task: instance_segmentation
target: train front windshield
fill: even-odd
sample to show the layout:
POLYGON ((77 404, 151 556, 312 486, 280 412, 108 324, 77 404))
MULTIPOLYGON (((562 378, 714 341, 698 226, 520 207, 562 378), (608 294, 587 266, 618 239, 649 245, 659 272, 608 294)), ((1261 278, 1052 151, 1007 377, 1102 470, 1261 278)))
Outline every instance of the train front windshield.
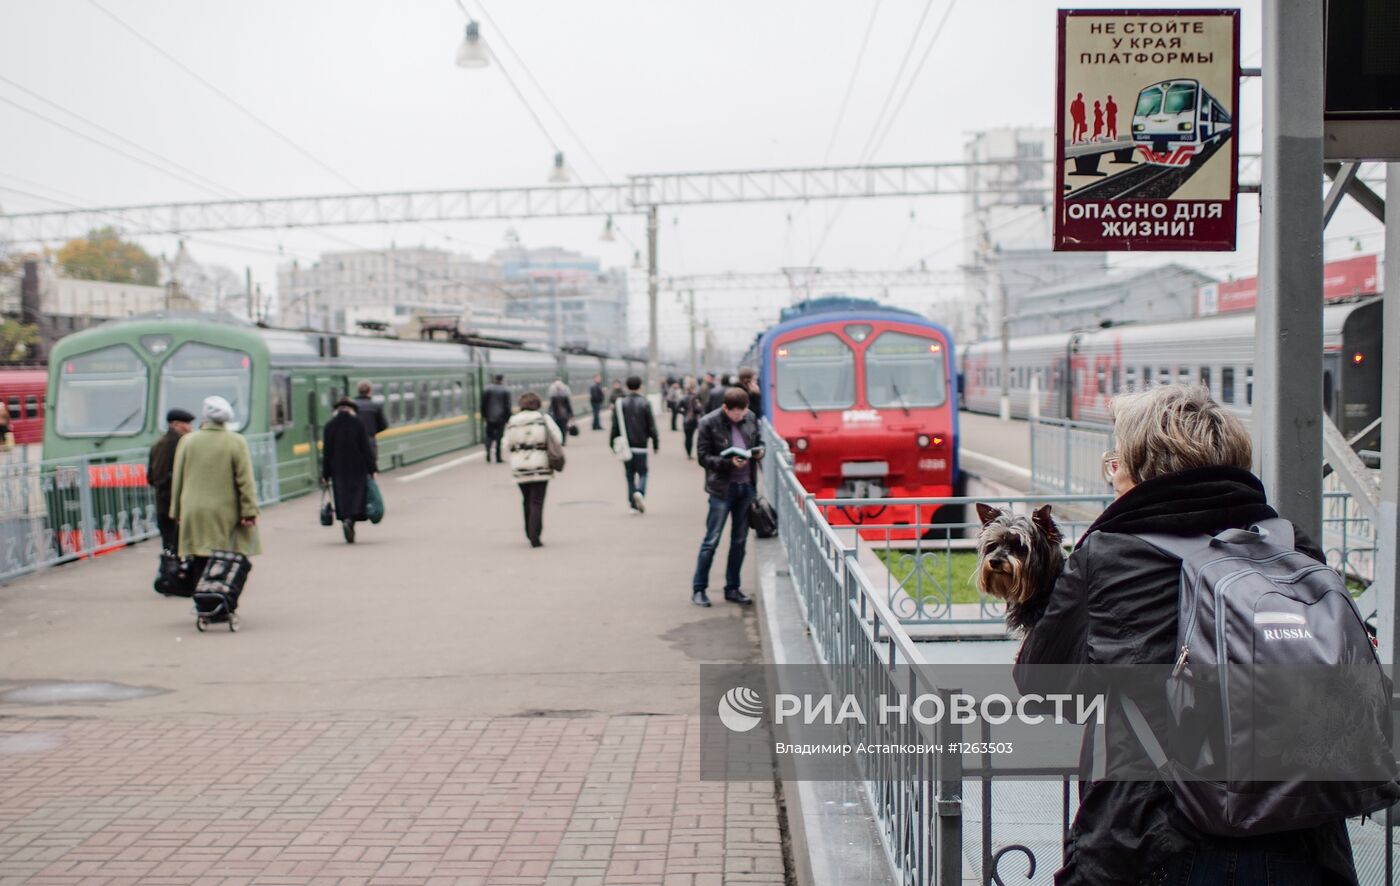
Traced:
POLYGON ((946 362, 942 344, 928 338, 887 330, 878 336, 865 350, 867 397, 870 406, 876 408, 938 407, 947 399, 946 362))
POLYGON ((825 333, 779 345, 775 355, 775 379, 778 405, 781 409, 794 412, 852 408, 855 403, 855 355, 851 348, 834 334, 825 333))
POLYGON ((1193 84, 1185 83, 1177 83, 1168 88, 1163 105, 1163 113, 1175 115, 1192 111, 1196 104, 1197 89, 1193 84))
POLYGON ((164 428, 164 417, 170 408, 182 408, 197 416, 201 414, 203 399, 215 395, 223 397, 234 409, 234 420, 228 423, 229 430, 240 430, 247 424, 252 379, 251 358, 244 352, 189 341, 176 349, 160 368, 160 427, 164 428))
POLYGON ((1135 112, 1135 116, 1150 116, 1159 113, 1162 106, 1163 92, 1160 86, 1152 86, 1143 90, 1140 94, 1135 112))
POLYGON ((56 431, 63 436, 127 436, 139 433, 145 424, 147 393, 147 366, 128 345, 114 345, 109 347, 68 358, 60 370, 57 391, 56 431))

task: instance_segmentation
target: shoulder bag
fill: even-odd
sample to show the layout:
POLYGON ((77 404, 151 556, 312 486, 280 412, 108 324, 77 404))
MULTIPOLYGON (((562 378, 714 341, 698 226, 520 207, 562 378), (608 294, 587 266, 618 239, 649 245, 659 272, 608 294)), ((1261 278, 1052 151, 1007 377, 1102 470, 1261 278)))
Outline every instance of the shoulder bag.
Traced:
POLYGON ((632 450, 625 423, 622 407, 624 397, 615 401, 614 407, 619 435, 611 441, 614 453, 618 460, 625 463, 630 461, 632 457, 632 450))
POLYGON ((562 472, 565 465, 565 457, 561 441, 555 439, 549 431, 549 420, 542 415, 540 420, 545 437, 545 447, 550 470, 556 472, 562 472))

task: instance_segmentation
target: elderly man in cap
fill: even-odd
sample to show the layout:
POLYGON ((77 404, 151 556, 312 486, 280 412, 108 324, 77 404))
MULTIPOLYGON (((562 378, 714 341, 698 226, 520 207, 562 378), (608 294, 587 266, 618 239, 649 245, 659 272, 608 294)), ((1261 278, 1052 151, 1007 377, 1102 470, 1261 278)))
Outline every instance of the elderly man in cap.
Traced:
POLYGON ((253 467, 248 444, 240 434, 227 430, 227 423, 234 419, 233 407, 223 397, 211 396, 203 401, 201 427, 180 440, 176 448, 173 470, 170 516, 179 522, 179 557, 193 557, 192 574, 201 575, 211 553, 216 550, 232 550, 250 556, 261 552, 255 524, 259 513, 253 467))
POLYGON ((182 408, 171 408, 166 415, 167 432, 152 445, 149 455, 147 474, 148 485, 154 488, 156 519, 162 542, 162 548, 173 554, 178 550, 178 523, 170 516, 173 467, 176 448, 181 438, 191 431, 195 416, 182 408))

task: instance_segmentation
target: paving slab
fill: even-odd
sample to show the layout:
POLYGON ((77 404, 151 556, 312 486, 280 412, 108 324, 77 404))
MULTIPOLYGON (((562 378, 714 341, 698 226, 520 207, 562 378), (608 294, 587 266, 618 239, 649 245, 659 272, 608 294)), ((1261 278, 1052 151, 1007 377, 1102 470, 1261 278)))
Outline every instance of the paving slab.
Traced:
POLYGON ((264 542, 242 602, 242 630, 196 633, 188 601, 162 598, 150 591, 157 549, 148 543, 0 586, 0 883, 421 883, 544 884, 785 882, 778 804, 772 783, 700 782, 698 692, 701 663, 757 661, 760 655, 754 613, 720 602, 706 611, 689 605, 690 576, 706 513, 701 470, 684 458, 680 435, 664 430, 644 517, 626 507, 624 475, 601 434, 586 430, 567 447, 568 466, 549 486, 543 548, 532 550, 523 537, 519 494, 505 467, 458 455, 381 476, 388 514, 381 526, 361 526, 354 546, 317 522, 318 500, 306 497, 268 509, 261 521, 264 542))

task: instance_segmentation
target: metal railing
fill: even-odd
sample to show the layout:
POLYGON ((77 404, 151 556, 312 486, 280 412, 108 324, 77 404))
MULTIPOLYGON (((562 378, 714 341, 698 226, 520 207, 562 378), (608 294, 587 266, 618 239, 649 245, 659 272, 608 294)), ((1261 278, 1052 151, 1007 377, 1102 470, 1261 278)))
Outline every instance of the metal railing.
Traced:
MULTIPOLYGON (((43 568, 82 558, 99 556, 158 534, 154 490, 146 482, 147 448, 109 452, 84 458, 44 460, 10 459, 0 463, 0 582, 43 568)), ((272 434, 244 435, 250 446, 259 503, 268 505, 282 498, 275 439, 272 434)))
MULTIPOLYGON (((813 642, 837 694, 854 696, 862 709, 871 710, 882 696, 940 694, 947 700, 959 687, 934 685, 928 664, 880 588, 862 568, 853 534, 832 527, 823 514, 823 506, 801 486, 793 470, 788 446, 765 424, 764 433, 773 451, 761 462, 764 490, 778 513, 779 534, 789 559, 789 573, 813 642)), ((867 800, 893 873, 900 884, 954 886, 964 882, 964 782, 970 772, 960 754, 881 755, 859 760, 867 800)), ((934 727, 913 720, 852 725, 851 742, 947 745, 979 737, 965 735, 963 725, 941 720, 934 727)), ((996 870, 1004 857, 1021 854, 1035 862, 1034 852, 1023 843, 996 847, 992 816, 991 771, 987 771, 980 799, 980 826, 974 846, 980 848, 980 881, 1001 883, 996 870)), ((997 777, 1058 776, 1061 797, 1061 830, 1069 828, 1071 771, 998 770, 997 777)))
POLYGON ((1102 456, 1105 451, 1113 448, 1113 427, 1108 425, 1049 418, 1041 418, 1030 422, 1030 459, 1032 489, 1067 495, 1102 494, 1108 489, 1102 473, 1102 456))

